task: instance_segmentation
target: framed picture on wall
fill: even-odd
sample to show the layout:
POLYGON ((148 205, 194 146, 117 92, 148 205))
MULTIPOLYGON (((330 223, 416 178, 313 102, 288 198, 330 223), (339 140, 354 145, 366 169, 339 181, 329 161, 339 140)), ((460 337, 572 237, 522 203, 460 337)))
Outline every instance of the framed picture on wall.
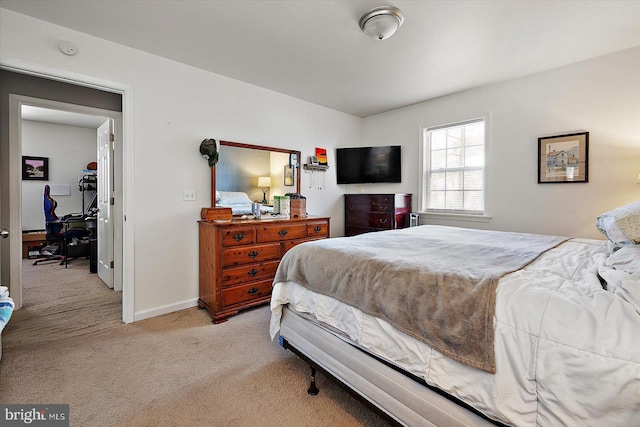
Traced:
POLYGON ((589 132, 571 133, 570 134, 538 138, 538 183, 584 183, 588 182, 588 146, 589 132))
POLYGON ((287 186, 293 186, 294 184, 294 170, 292 166, 286 165, 284 167, 284 185, 287 186))
POLYGON ((35 180, 48 181, 49 169, 48 163, 49 159, 46 157, 26 156, 22 156, 22 180, 35 180))

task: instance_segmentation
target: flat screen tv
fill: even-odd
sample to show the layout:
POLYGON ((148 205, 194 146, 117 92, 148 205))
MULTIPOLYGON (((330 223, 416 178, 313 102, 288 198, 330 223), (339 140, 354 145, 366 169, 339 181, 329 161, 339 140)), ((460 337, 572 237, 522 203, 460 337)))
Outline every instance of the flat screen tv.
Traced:
POLYGON ((374 147, 336 148, 336 157, 337 184, 387 183, 401 183, 401 146, 377 146, 374 147))

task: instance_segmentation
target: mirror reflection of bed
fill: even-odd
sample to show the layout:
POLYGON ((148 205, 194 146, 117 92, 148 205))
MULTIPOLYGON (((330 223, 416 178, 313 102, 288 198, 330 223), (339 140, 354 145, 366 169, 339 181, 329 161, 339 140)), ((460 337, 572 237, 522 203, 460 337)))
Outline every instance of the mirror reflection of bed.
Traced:
POLYGON ((262 213, 272 212, 273 196, 294 192, 297 193, 300 187, 299 168, 297 168, 297 161, 300 157, 300 151, 264 146, 252 145, 228 141, 220 141, 219 153, 220 157, 215 169, 215 185, 212 185, 212 197, 215 197, 217 207, 231 207, 233 215, 248 215, 252 213, 251 203, 263 201, 263 189, 257 185, 259 177, 271 177, 271 186, 266 193, 268 203, 262 206, 262 213), (284 186, 285 167, 290 165, 294 164, 294 186, 284 186))

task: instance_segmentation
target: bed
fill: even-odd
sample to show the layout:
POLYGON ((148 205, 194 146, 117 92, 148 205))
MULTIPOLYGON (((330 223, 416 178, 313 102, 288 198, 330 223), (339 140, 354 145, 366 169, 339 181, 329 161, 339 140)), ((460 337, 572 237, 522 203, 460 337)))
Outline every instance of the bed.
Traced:
MULTIPOLYGON (((245 192, 229 191, 216 191, 216 207, 227 207, 232 209, 232 215, 249 215, 253 214, 252 209, 252 201, 245 192)), ((261 210, 261 214, 271 213, 274 209, 271 207, 262 205, 261 210)))
POLYGON ((500 424, 520 426, 583 425, 627 426, 640 424, 640 202, 601 215, 596 223, 608 240, 582 239, 495 232, 436 226, 423 226, 306 243, 292 248, 283 258, 275 278, 271 304, 271 335, 315 366, 333 376, 400 425, 467 425, 500 424), (514 260, 503 254, 487 261, 500 264, 504 259, 506 267, 492 271, 481 292, 479 284, 471 285, 471 293, 485 293, 485 299, 472 299, 453 307, 463 313, 462 326, 447 322, 447 294, 439 295, 462 265, 470 264, 471 278, 483 278, 482 268, 474 265, 477 256, 464 255, 464 245, 481 254, 484 241, 490 246, 523 246, 529 254, 514 260), (438 271, 408 273, 421 255, 428 259, 449 241, 458 260, 452 266, 435 262, 438 271), (437 283, 431 291, 399 288, 398 281, 408 281, 406 274, 437 283), (412 317, 430 329, 430 322, 447 326, 435 335, 406 325, 412 317), (386 302, 398 297, 405 312, 398 315, 386 302), (446 336, 450 328, 459 331, 452 337, 446 336), (327 256, 345 261, 327 262, 327 256), (465 303, 476 308, 466 313, 465 303), (370 263, 362 268, 360 258, 370 263), (381 274, 390 269, 392 276, 381 274), (389 292, 396 287, 403 292, 389 292), (383 288, 382 295, 373 291, 383 288))

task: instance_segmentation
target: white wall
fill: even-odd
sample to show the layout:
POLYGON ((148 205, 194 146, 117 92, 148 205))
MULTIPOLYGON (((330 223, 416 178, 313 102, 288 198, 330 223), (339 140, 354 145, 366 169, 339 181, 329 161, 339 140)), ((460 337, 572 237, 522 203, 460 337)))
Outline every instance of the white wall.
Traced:
POLYGON ((22 125, 22 154, 30 156, 49 157, 49 181, 22 181, 22 230, 44 230, 43 193, 44 185, 69 185, 70 195, 51 195, 58 203, 55 213, 59 216, 71 213, 77 213, 82 212, 82 194, 78 189, 78 178, 82 170, 86 168, 87 164, 97 159, 96 137, 96 130, 87 128, 72 126, 30 121, 23 120, 22 125))
MULTIPOLYGON (((358 118, 116 44, 2 9, 0 16, 0 51, 4 59, 16 63, 31 64, 80 76, 89 76, 130 86, 133 99, 133 111, 124 113, 125 126, 132 126, 133 140, 126 141, 134 148, 133 195, 134 204, 135 276, 134 309, 138 318, 159 314, 187 305, 193 305, 198 297, 198 234, 197 223, 201 206, 210 206, 210 169, 198 151, 200 143, 205 137, 299 150, 305 158, 314 153, 315 146, 320 146, 332 151, 335 146, 358 145, 361 139, 362 120, 358 118), (56 46, 60 40, 68 40, 78 45, 79 53, 72 57, 62 54, 56 46), (197 202, 182 201, 184 188, 195 188, 197 195, 197 202)), ((331 174, 333 185, 329 181, 326 190, 309 189, 309 175, 302 174, 302 194, 307 197, 307 209, 311 215, 332 215, 332 234, 342 233, 341 191, 335 185, 335 175, 331 174)))
POLYGON ((414 209, 418 208, 419 147, 422 127, 449 123, 474 117, 490 111, 490 153, 487 160, 489 201, 487 209, 492 218, 488 223, 463 221, 438 221, 422 219, 422 223, 434 223, 459 226, 597 238, 602 238, 595 227, 595 218, 601 213, 621 205, 640 199, 640 185, 635 184, 640 167, 640 48, 634 48, 572 65, 503 83, 470 90, 364 119, 363 139, 367 145, 381 145, 393 142, 403 145, 403 183, 389 186, 389 190, 410 192, 414 194, 414 209), (537 137, 570 133, 575 131, 589 131, 589 182, 585 184, 537 184, 537 137))

